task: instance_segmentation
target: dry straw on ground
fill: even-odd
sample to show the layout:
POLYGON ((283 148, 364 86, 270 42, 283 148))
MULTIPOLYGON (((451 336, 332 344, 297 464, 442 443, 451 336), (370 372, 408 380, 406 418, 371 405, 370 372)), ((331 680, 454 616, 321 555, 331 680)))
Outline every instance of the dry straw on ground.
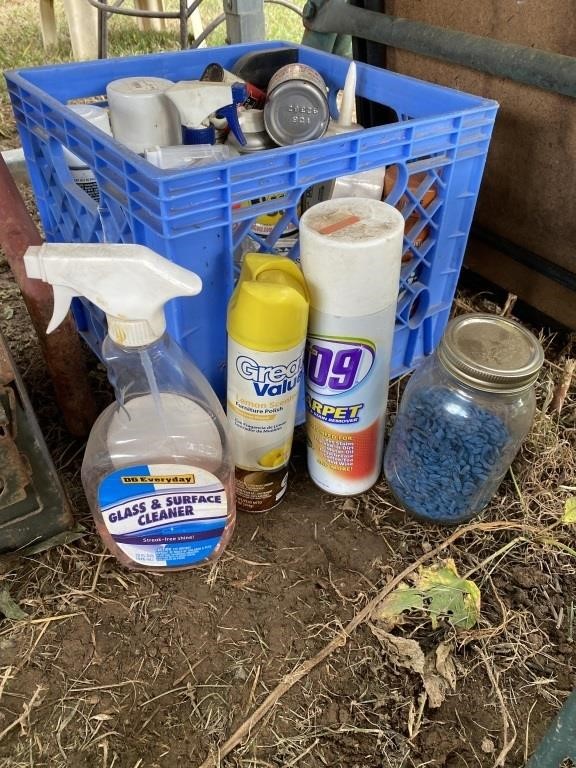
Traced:
MULTIPOLYGON (((278 766, 355 765, 353 754, 363 755, 357 766, 421 767, 455 750, 440 738, 445 720, 461 736, 465 765, 515 767, 532 751, 551 714, 559 708, 572 685, 576 566, 572 527, 561 524, 563 502, 575 490, 576 399, 572 385, 559 414, 550 408, 574 350, 549 336, 543 338, 549 358, 538 388, 540 409, 532 432, 488 512, 488 521, 458 529, 447 538, 445 530, 405 519, 396 509, 384 483, 358 499, 339 500, 312 494, 305 480, 296 478, 301 507, 288 507, 292 516, 308 504, 313 518, 309 544, 288 541, 297 531, 281 509, 262 519, 240 522, 238 536, 216 567, 175 579, 129 573, 115 566, 94 537, 22 560, 7 559, 1 578, 30 619, 0 624, 0 767, 75 765, 111 768, 155 768, 169 765, 278 766), (443 625, 433 637, 452 641, 458 672, 457 689, 437 718, 427 707, 419 682, 405 670, 393 668, 362 625, 382 596, 420 561, 434 559, 441 550, 455 560, 460 573, 476 581, 483 595, 480 625, 462 633, 443 625), (286 613, 290 629, 272 633, 279 618, 274 595, 295 594, 306 586, 302 600, 286 613), (357 567, 341 565, 359 535, 363 546, 378 545, 379 557, 366 550, 357 567), (316 546, 322 547, 326 558, 313 563, 316 546), (342 549, 329 549, 340 535, 342 549), (246 608, 235 616, 236 603, 246 608)), ((79 510, 82 498, 78 469, 82 445, 69 443, 56 425, 49 439, 79 510)), ((414 616, 401 630, 426 646, 432 637, 429 622, 414 616)), ((392 386, 392 415, 404 382, 392 386)), ((475 309, 497 308, 475 298, 475 309)), ((35 359, 26 375, 35 382, 35 359)))

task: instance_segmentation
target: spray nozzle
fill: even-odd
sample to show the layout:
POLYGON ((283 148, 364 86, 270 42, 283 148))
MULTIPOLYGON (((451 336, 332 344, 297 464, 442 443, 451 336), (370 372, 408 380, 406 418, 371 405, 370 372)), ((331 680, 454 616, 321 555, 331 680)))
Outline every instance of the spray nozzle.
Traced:
POLYGON ((356 80, 356 65, 353 60, 349 66, 345 80, 339 114, 338 121, 331 121, 325 136, 332 136, 357 130, 361 130, 364 127, 353 121, 355 102, 356 80))
POLYGON ((232 84, 221 82, 197 81, 181 81, 167 89, 165 94, 175 105, 179 110, 183 127, 183 143, 215 143, 215 130, 210 120, 213 116, 227 120, 230 129, 243 147, 247 143, 238 120, 237 107, 246 101, 248 96, 246 84, 240 83, 232 84))
POLYGON ((348 127, 353 125, 353 116, 355 105, 356 79, 356 65, 354 61, 351 61, 347 73, 343 90, 342 99, 338 121, 338 126, 343 127, 348 127))
POLYGON ((146 346, 161 337, 165 329, 164 304, 175 297, 198 295, 202 288, 202 281, 196 274, 174 264, 144 246, 125 244, 66 244, 50 243, 27 248, 24 259, 27 276, 52 284, 54 291, 54 311, 46 332, 54 331, 66 317, 73 297, 85 297, 105 312, 107 316, 109 334, 114 341, 124 346, 146 346))

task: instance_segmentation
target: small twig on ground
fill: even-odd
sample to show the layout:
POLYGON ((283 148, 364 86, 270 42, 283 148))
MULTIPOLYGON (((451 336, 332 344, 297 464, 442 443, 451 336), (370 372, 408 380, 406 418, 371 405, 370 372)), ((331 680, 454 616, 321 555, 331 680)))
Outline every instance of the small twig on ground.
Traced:
POLYGON ((515 726, 506 706, 503 695, 499 687, 497 677, 486 653, 483 648, 479 647, 478 650, 486 669, 489 678, 499 703, 503 726, 502 736, 503 746, 494 764, 494 768, 504 768, 507 755, 515 743, 517 734, 515 726), (511 725, 514 731, 510 739, 508 735, 510 725, 511 725))
POLYGON ((508 295, 503 308, 501 312, 501 316, 506 317, 510 316, 516 303, 518 296, 512 293, 508 293, 508 295))
POLYGON ((576 359, 572 358, 566 359, 566 361, 561 378, 557 386, 552 399, 550 408, 553 413, 560 414, 564 403, 571 385, 572 380, 576 367, 576 359))
POLYGON ((525 515, 527 515, 529 511, 527 506, 523 495, 518 483, 514 472, 512 466, 509 469, 510 476, 513 482, 514 487, 518 496, 522 509, 525 515))
POLYGON ((289 768, 296 765, 304 757, 312 751, 318 744, 320 740, 317 737, 314 742, 301 753, 290 761, 290 762, 286 764, 285 768, 289 768))
POLYGON ((373 599, 369 601, 335 637, 314 656, 302 662, 281 679, 280 683, 274 688, 246 721, 240 725, 224 744, 219 747, 216 755, 210 755, 198 768, 217 768, 221 760, 250 735, 253 729, 289 690, 335 651, 344 646, 355 629, 371 617, 375 610, 385 597, 424 563, 436 557, 461 537, 471 532, 491 532, 501 530, 520 530, 526 533, 541 533, 540 529, 520 523, 501 521, 501 522, 469 524, 458 529, 445 539, 437 546, 421 556, 390 581, 373 599))
POLYGON ((522 535, 511 540, 470 569, 464 574, 463 579, 470 579, 471 575, 480 570, 482 570, 492 561, 506 554, 512 549, 521 543, 530 541, 522 535))
POLYGON ((537 701, 535 700, 532 705, 527 717, 525 736, 524 759, 524 763, 527 763, 528 759, 529 751, 529 733, 530 719, 535 706, 536 706, 537 701))
POLYGON ((13 667, 12 666, 8 666, 5 671, 0 682, 0 701, 3 695, 4 689, 11 675, 13 667))
MULTIPOLYGON (((83 615, 81 611, 76 613, 64 614, 50 617, 34 619, 26 619, 18 620, 18 623, 23 624, 29 625, 42 624, 48 624, 52 622, 59 621, 70 618, 78 616, 83 615)), ((9 627, 9 628, 0 632, 0 637, 10 633, 14 627, 9 627)))
POLYGON ((36 689, 29 702, 24 707, 21 715, 9 724, 0 734, 0 741, 19 724, 23 724, 28 717, 37 699, 43 690, 45 690, 43 686, 39 685, 36 689))

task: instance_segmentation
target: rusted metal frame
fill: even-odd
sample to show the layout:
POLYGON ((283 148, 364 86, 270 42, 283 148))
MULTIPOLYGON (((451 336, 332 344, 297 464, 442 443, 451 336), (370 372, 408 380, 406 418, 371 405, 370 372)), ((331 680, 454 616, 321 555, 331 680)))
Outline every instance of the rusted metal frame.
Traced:
POLYGON ((23 256, 28 246, 41 244, 42 240, 4 160, 0 158, 0 245, 20 289, 33 325, 36 331, 49 374, 53 384, 58 404, 70 434, 81 437, 87 435, 97 415, 96 405, 89 385, 84 351, 70 315, 53 334, 47 336, 45 332, 52 314, 53 295, 51 287, 38 280, 30 280, 26 275, 23 256))

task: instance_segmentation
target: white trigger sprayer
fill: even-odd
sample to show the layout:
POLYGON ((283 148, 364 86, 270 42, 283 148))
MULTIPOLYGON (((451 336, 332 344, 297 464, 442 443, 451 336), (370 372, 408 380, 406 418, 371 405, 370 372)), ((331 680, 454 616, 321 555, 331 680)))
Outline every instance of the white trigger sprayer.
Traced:
POLYGON ((164 93, 177 108, 180 114, 182 123, 182 136, 184 144, 214 144, 217 136, 214 124, 227 124, 241 146, 245 145, 246 141, 239 122, 237 110, 238 105, 242 104, 248 99, 247 86, 240 82, 231 84, 221 82, 191 81, 181 81, 168 88, 164 93))
POLYGON ((24 257, 25 266, 28 277, 42 280, 52 285, 54 290, 54 311, 46 333, 54 331, 64 319, 69 310, 72 298, 83 296, 106 313, 109 334, 113 341, 126 347, 146 345, 160 338, 165 330, 164 304, 172 298, 197 295, 202 289, 201 279, 195 274, 170 262, 144 246, 136 245, 93 244, 79 246, 75 244, 45 244, 29 247, 24 257))
POLYGON ((84 296, 107 314, 108 330, 101 352, 118 400, 103 411, 91 431, 82 466, 82 483, 99 532, 108 549, 127 567, 149 571, 186 569, 219 558, 231 535, 235 520, 234 469, 224 411, 210 385, 180 347, 167 335, 163 305, 172 298, 197 295, 203 286, 199 276, 176 265, 141 245, 46 244, 29 247, 24 257, 27 276, 50 283, 54 289, 54 310, 47 332, 55 330, 67 314, 73 297, 84 296))

